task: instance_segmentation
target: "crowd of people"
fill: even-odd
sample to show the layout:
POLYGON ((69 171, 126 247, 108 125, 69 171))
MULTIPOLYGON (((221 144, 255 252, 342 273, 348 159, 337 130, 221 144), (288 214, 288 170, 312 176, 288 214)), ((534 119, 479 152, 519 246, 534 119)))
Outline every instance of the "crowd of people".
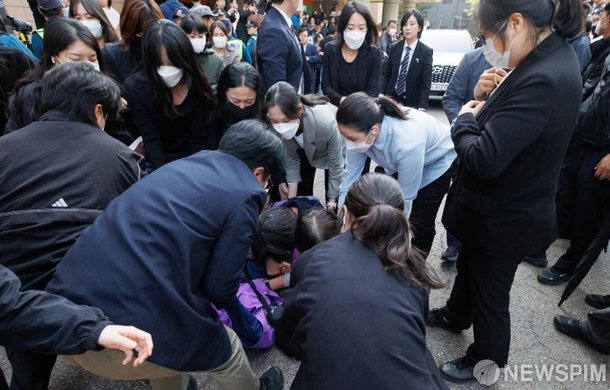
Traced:
MULTIPOLYGON (((284 381, 280 368, 273 366, 257 379, 243 350, 276 347, 302 361, 291 388, 448 388, 444 380, 459 382, 474 380, 474 365, 485 358, 506 366, 510 348, 509 295, 518 265, 524 261, 541 268, 537 279, 544 284, 567 283, 592 244, 609 225, 610 135, 610 6, 595 0, 590 8, 578 0, 483 0, 478 4, 479 48, 465 55, 442 98, 447 123, 426 113, 431 85, 433 49, 421 42, 425 21, 419 10, 409 10, 380 30, 366 4, 354 0, 325 14, 321 9, 305 15, 294 0, 217 0, 214 8, 196 1, 189 9, 178 1, 126 0, 119 15, 107 0, 38 0, 37 10, 42 18, 30 51, 0 46, 0 299, 0 338, 12 367, 11 389, 46 390, 57 356, 100 376, 120 380, 148 380, 153 389, 196 389, 198 384, 188 372, 205 372, 224 389, 281 389, 284 381), (444 261, 456 264, 457 274, 446 306, 429 310, 429 291, 446 286, 426 261, 436 234, 434 221, 445 198, 442 222, 448 232, 444 261), (475 339, 462 356, 437 366, 426 346, 426 325, 458 333, 472 326, 475 339), (558 236, 571 239, 569 250, 549 268, 545 252, 558 236), (324 172, 324 197, 313 196, 316 171, 324 172)), ((610 296, 590 294, 585 301, 600 310, 585 320, 555 316, 556 329, 610 354, 610 296)))

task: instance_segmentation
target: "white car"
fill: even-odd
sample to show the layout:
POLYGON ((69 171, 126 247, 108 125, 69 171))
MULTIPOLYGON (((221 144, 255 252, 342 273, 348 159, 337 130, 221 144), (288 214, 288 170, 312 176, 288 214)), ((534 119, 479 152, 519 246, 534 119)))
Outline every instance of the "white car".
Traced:
POLYGON ((442 29, 438 30, 425 30, 420 40, 434 50, 433 56, 432 79, 430 95, 430 99, 442 99, 451 78, 461 60, 465 54, 473 50, 472 38, 467 30, 454 30, 442 29))

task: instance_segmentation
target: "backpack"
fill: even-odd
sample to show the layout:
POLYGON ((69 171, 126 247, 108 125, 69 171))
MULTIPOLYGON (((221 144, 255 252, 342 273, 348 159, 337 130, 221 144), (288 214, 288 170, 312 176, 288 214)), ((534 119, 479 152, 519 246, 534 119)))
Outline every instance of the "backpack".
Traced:
POLYGON ((30 57, 33 61, 38 62, 38 58, 31 52, 29 48, 14 35, 4 31, 0 31, 0 46, 10 47, 13 48, 18 49, 22 51, 30 57))

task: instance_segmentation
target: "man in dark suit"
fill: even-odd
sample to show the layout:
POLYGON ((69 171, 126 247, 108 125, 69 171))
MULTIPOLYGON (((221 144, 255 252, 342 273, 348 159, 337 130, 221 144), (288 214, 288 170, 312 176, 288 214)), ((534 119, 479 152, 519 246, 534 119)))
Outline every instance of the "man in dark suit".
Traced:
POLYGON ((319 69, 321 65, 322 61, 320 54, 314 45, 309 42, 309 32, 307 28, 301 28, 298 32, 299 45, 305 60, 304 66, 308 68, 310 76, 308 79, 304 87, 304 94, 315 93, 314 89, 319 73, 319 69))
POLYGON ((383 71, 383 82, 382 91, 385 95, 393 97, 403 105, 416 108, 425 111, 428 107, 428 101, 431 84, 432 72, 433 50, 420 41, 421 36, 424 25, 424 19, 420 12, 415 10, 405 12, 401 20, 401 30, 405 39, 395 43, 390 50, 388 61, 383 71))
POLYGON ((303 56, 296 37, 293 31, 293 24, 290 16, 296 12, 298 2, 291 0, 273 0, 259 31, 257 46, 257 62, 259 72, 267 89, 278 81, 287 81, 299 92, 303 93, 304 77, 304 70, 309 70, 305 66, 303 56))
MULTIPOLYGON (((259 380, 254 376, 240 342, 234 332, 221 323, 212 304, 221 308, 235 297, 244 263, 254 235, 259 214, 266 202, 270 175, 281 170, 284 162, 283 144, 263 122, 249 119, 231 127, 224 136, 217 151, 205 151, 166 165, 116 199, 65 256, 47 290, 72 299, 75 303, 96 305, 117 322, 133 324, 155 335, 155 347, 150 359, 152 366, 143 373, 136 370, 118 370, 120 355, 99 351, 73 357, 72 361, 99 374, 116 379, 146 379, 163 382, 165 388, 186 389, 188 371, 206 371, 224 388, 259 389, 259 380)), ((260 388, 282 389, 282 372, 273 367, 260 379, 260 388)))
POLYGON ((392 46, 395 40, 395 36, 397 31, 397 24, 395 20, 390 20, 387 24, 385 33, 383 33, 380 39, 380 48, 384 52, 386 59, 389 54, 392 46))

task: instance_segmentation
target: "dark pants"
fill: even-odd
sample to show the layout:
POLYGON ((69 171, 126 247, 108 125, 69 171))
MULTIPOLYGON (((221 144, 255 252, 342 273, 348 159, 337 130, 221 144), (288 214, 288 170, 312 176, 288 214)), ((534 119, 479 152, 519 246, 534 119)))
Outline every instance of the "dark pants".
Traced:
POLYGON ((610 183, 604 180, 600 181, 594 177, 594 168, 604 156, 610 153, 610 149, 590 148, 579 145, 575 145, 567 156, 562 167, 556 199, 558 224, 561 236, 567 236, 571 238, 570 246, 565 254, 561 256, 552 268, 562 273, 571 273, 579 263, 584 253, 597 234, 603 221, 603 212, 604 206, 607 202, 610 188, 610 183))
MULTIPOLYGON (((299 148, 300 162, 300 171, 301 181, 298 185, 297 196, 312 196, 313 194, 315 178, 316 168, 311 166, 303 150, 299 148)), ((327 199, 329 175, 328 170, 324 170, 325 182, 325 193, 327 199)))
POLYGON ((7 349, 6 351, 8 359, 13 369, 10 387, 11 390, 46 390, 48 387, 50 376, 56 360, 56 355, 44 355, 29 351, 18 351, 7 349))
POLYGON ((436 215, 444 197, 447 193, 450 185, 454 167, 452 166, 442 175, 434 181, 418 191, 416 199, 413 202, 409 220, 413 234, 412 245, 422 251, 426 257, 430 251, 436 232, 435 227, 436 215))
POLYGON ((605 309, 599 310, 588 314, 587 320, 581 322, 581 327, 584 333, 590 337, 594 342, 606 346, 610 346, 610 307, 605 309))
POLYGON ((473 365, 484 359, 490 359, 501 367, 507 363, 510 345, 510 315, 509 311, 510 291, 517 268, 520 263, 519 259, 507 259, 490 258, 475 252, 476 246, 470 247, 467 243, 463 243, 457 263, 457 274, 451 294, 445 308, 445 317, 455 326, 462 329, 468 329, 472 324, 474 333, 474 343, 469 346, 466 354, 473 365))

